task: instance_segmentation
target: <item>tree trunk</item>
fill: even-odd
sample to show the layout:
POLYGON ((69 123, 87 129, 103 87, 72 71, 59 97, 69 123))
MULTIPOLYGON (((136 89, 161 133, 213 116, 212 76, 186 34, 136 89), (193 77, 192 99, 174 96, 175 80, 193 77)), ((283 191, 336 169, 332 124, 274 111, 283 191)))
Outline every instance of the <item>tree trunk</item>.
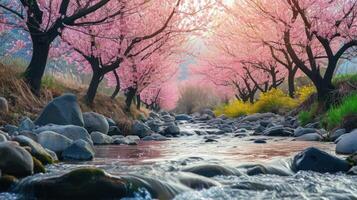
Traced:
POLYGON ((141 99, 140 95, 135 96, 137 97, 137 101, 136 104, 138 105, 136 105, 138 110, 140 110, 141 106, 141 99))
POLYGON ((126 94, 126 101, 125 99, 126 106, 126 110, 129 111, 130 111, 130 109, 131 105, 136 93, 136 89, 133 88, 129 88, 126 94))
POLYGON ((288 84, 289 96, 292 98, 294 98, 295 92, 295 82, 294 84, 295 78, 295 72, 293 70, 289 70, 288 79, 288 84))
POLYGON ((114 99, 115 99, 118 94, 120 91, 120 80, 118 75, 114 69, 113 74, 115 75, 116 81, 116 86, 115 90, 112 95, 111 98, 114 99))
POLYGON ((45 71, 48 56, 50 47, 50 43, 51 43, 47 37, 48 36, 32 36, 33 48, 33 52, 32 57, 30 63, 25 72, 24 77, 26 82, 27 82, 31 89, 34 94, 38 95, 40 94, 41 82, 43 76, 45 71))
POLYGON ((93 74, 89 87, 87 91, 86 97, 86 101, 87 105, 92 105, 94 101, 94 99, 96 95, 98 88, 102 78, 102 74, 99 72, 93 72, 93 74))

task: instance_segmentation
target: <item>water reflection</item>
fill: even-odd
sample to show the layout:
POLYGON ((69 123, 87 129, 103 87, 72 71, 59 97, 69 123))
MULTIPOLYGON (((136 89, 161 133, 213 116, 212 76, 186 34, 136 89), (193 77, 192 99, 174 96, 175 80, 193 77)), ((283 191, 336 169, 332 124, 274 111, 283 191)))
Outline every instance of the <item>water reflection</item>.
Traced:
POLYGON ((291 156, 311 146, 317 147, 325 151, 332 153, 334 152, 335 145, 331 143, 293 141, 289 138, 275 138, 268 140, 266 144, 255 144, 251 140, 255 138, 248 137, 243 139, 239 138, 225 137, 218 139, 218 143, 204 143, 203 137, 199 136, 191 136, 182 138, 174 139, 167 141, 144 141, 135 146, 119 145, 121 146, 96 146, 96 158, 94 163, 102 162, 106 162, 110 163, 114 160, 121 163, 123 165, 136 165, 151 164, 162 161, 175 160, 191 157, 200 157, 207 161, 218 161, 222 163, 236 166, 243 163, 250 162, 266 162, 276 158, 291 156))

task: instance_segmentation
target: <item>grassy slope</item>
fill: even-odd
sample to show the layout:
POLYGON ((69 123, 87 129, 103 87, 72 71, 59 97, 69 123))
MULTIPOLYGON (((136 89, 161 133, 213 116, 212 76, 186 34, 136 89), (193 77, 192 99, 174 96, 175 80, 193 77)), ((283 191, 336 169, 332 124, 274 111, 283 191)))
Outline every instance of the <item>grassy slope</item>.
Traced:
POLYGON ((142 114, 147 115, 147 110, 139 111, 134 108, 131 109, 131 113, 124 113, 124 101, 120 97, 114 100, 107 96, 100 93, 97 96, 93 108, 88 107, 84 102, 85 87, 72 84, 68 81, 64 82, 52 77, 45 77, 43 83, 41 94, 39 97, 33 95, 27 86, 21 78, 21 72, 18 67, 0 64, 0 96, 4 97, 8 100, 10 112, 6 113, 0 113, 0 125, 9 124, 17 124, 22 116, 27 116, 34 120, 47 103, 56 97, 66 92, 70 92, 76 94, 79 100, 80 106, 83 112, 92 111, 100 113, 115 120, 126 133, 130 132, 130 130, 132 119, 137 118, 142 114))

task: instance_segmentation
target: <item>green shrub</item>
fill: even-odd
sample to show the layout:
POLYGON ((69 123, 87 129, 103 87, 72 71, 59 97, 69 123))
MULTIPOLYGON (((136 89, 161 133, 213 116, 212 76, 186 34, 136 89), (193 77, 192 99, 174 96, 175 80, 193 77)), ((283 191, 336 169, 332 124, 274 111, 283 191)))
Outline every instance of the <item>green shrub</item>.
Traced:
POLYGON ((335 77, 334 77, 332 81, 334 85, 338 85, 344 82, 349 82, 353 84, 357 84, 357 73, 353 74, 339 75, 335 77))
POLYGON ((310 112, 306 111, 303 111, 299 113, 298 118, 299 121, 301 125, 305 126, 307 124, 312 122, 313 118, 313 117, 310 112))
POLYGON ((334 106, 328 110, 324 118, 324 123, 327 127, 328 129, 332 129, 342 124, 344 117, 345 117, 352 114, 357 114, 357 92, 356 92, 351 95, 346 97, 343 99, 341 104, 339 105, 334 106))

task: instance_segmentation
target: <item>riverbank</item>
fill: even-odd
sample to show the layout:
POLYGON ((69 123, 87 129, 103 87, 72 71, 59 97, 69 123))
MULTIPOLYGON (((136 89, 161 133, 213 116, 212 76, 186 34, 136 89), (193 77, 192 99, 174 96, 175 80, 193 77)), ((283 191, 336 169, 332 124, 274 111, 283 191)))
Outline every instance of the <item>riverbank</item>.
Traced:
MULTIPOLYGON (((6 125, 1 128, 2 141, 0 145, 0 154, 2 158, 0 165, 2 175, 0 179, 2 195, 13 195, 16 199, 22 196, 41 198, 91 198, 96 197, 100 199, 128 197, 170 199, 174 198, 185 199, 188 194, 211 196, 201 190, 213 191, 231 189, 240 191, 245 190, 256 192, 264 188, 274 191, 280 189, 261 183, 249 183, 243 184, 242 180, 258 180, 257 176, 288 181, 287 176, 294 180, 298 177, 314 175, 319 181, 320 177, 333 176, 337 173, 345 181, 354 179, 356 174, 356 156, 348 156, 356 151, 356 130, 349 133, 329 133, 314 123, 301 127, 295 117, 287 117, 271 113, 262 113, 231 119, 224 116, 216 117, 212 111, 207 109, 193 115, 177 114, 165 112, 156 113, 151 112, 147 118, 134 121, 129 135, 122 132, 115 122, 102 114, 91 112, 82 112, 75 95, 67 94, 53 99, 41 112, 34 121, 28 118, 15 125, 6 125), (238 155, 252 156, 250 160, 238 155), (173 151, 170 157, 161 156, 173 151), (336 144, 329 142, 334 136, 336 144), (226 179, 234 181, 227 185, 226 179), (344 154, 336 157, 335 152, 344 154), (145 158, 148 153, 151 160, 145 158), (163 173, 165 177, 158 177, 163 173), (248 151, 252 148, 256 151, 248 151), (114 155, 118 158, 109 157, 114 155)), ((347 196, 348 188, 344 192, 347 196)))

